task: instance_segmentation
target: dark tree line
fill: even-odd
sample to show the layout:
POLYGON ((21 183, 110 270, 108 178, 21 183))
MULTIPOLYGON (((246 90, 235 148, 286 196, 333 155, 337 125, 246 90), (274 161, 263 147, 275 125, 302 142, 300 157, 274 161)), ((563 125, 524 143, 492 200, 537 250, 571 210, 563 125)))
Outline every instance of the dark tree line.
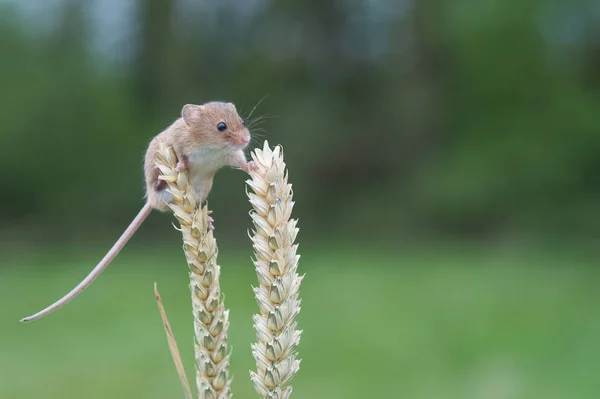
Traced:
MULTIPOLYGON (((83 218, 104 223, 126 219, 141 203, 141 156, 150 138, 177 117, 182 103, 224 99, 234 101, 245 115, 266 95, 254 114, 266 116, 256 135, 284 145, 296 190, 299 216, 312 231, 349 233, 359 225, 361 231, 459 234, 484 237, 515 233, 597 235, 600 231, 600 68, 600 18, 592 1, 558 2, 526 0, 518 4, 496 3, 491 9, 466 2, 419 1, 415 2, 259 1, 246 4, 139 0, 130 37, 120 51, 128 52, 121 62, 93 51, 89 21, 94 18, 85 2, 68 0, 52 14, 56 28, 43 34, 32 34, 35 28, 7 6, 0 13, 0 105, 0 174, 3 184, 0 220, 7 230, 27 226, 78 225, 83 218), (568 16, 579 16, 574 26, 568 16)), ((233 225, 246 208, 242 175, 224 172, 212 195, 222 209, 242 209, 231 214, 223 212, 219 223, 233 225)))

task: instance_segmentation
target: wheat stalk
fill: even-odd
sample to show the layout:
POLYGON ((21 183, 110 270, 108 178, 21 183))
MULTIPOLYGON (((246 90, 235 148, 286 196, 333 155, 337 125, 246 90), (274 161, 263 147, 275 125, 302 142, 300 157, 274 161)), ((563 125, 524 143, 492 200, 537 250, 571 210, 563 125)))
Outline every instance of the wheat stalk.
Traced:
POLYGON ((254 226, 251 236, 255 257, 254 261, 259 285, 254 290, 260 313, 253 318, 258 343, 252 345, 252 352, 256 361, 257 372, 250 371, 251 379, 258 394, 265 399, 286 399, 290 397, 293 388, 288 384, 299 368, 300 360, 296 359, 296 348, 300 339, 301 331, 296 329, 297 325, 295 319, 300 310, 299 290, 302 277, 296 273, 300 256, 296 254, 298 245, 294 243, 298 231, 297 220, 290 219, 293 206, 291 184, 289 184, 281 147, 277 146, 273 151, 265 141, 263 150, 256 149, 251 156, 258 167, 250 173, 251 179, 246 181, 252 192, 247 194, 253 209, 251 215, 254 226))
POLYGON ((185 371, 180 353, 173 333, 164 308, 160 294, 159 294, 156 282, 154 284, 154 292, 157 303, 167 338, 169 348, 178 374, 183 388, 186 399, 192 399, 192 395, 185 371))
POLYGON ((217 263, 217 245, 212 230, 208 229, 209 212, 207 206, 198 206, 195 190, 189 181, 187 171, 177 172, 175 168, 178 161, 173 149, 160 142, 156 165, 161 171, 160 178, 168 183, 168 191, 175 199, 168 205, 179 222, 183 240, 183 247, 190 272, 190 286, 194 319, 196 371, 196 380, 200 399, 231 399, 229 371, 229 354, 227 347, 228 311, 224 306, 219 284, 220 267, 217 263))

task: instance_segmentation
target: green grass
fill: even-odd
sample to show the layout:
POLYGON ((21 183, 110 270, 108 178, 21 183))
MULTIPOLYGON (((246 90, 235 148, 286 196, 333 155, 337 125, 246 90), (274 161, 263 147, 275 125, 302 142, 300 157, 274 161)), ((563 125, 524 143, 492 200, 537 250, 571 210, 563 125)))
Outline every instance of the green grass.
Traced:
MULTIPOLYGON (((549 398, 592 398, 600 391, 600 290, 600 272, 591 261, 567 256, 450 251, 401 253, 351 250, 341 251, 302 251, 301 270, 307 274, 302 289, 303 306, 299 322, 304 334, 299 348, 302 366, 293 383, 296 398, 350 399, 354 398, 465 399, 549 398)), ((93 250, 81 255, 66 254, 18 256, 4 259, 0 267, 1 328, 0 333, 0 398, 183 398, 153 296, 153 281, 157 282, 188 371, 193 374, 191 314, 185 262, 181 253, 139 248, 127 250, 91 288, 62 310, 30 325, 17 323, 20 318, 38 310, 70 289, 93 265, 103 251, 93 250)), ((250 317, 257 308, 250 287, 256 280, 246 254, 231 255, 221 248, 222 286, 231 315, 230 341, 234 349, 232 360, 233 391, 236 398, 256 398, 247 371, 254 366, 249 346, 254 340, 250 317)))

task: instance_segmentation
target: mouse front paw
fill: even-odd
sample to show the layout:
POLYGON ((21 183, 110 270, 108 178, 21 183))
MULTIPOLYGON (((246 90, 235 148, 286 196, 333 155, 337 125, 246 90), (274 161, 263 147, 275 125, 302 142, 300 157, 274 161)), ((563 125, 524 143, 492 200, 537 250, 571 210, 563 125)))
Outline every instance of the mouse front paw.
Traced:
POLYGON ((188 162, 187 158, 182 158, 176 165, 175 171, 176 170, 177 172, 181 172, 187 169, 188 167, 188 162))
POLYGON ((257 165, 254 161, 249 161, 251 162, 247 162, 243 163, 240 165, 242 169, 243 170, 247 173, 249 173, 252 171, 256 170, 258 166, 257 165))

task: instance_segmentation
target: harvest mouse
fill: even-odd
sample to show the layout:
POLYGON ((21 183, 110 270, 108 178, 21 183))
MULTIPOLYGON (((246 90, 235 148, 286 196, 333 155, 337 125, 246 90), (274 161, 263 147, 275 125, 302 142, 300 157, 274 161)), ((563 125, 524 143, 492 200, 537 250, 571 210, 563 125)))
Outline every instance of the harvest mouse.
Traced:
POLYGON ((61 299, 36 314, 22 319, 23 322, 35 320, 42 317, 67 303, 79 294, 93 282, 111 262, 138 229, 153 209, 164 211, 169 209, 168 205, 174 198, 166 191, 167 185, 165 181, 157 179, 160 173, 155 163, 160 140, 173 148, 178 158, 177 171, 188 170, 190 180, 196 191, 198 200, 202 203, 206 198, 211 190, 215 173, 221 168, 227 166, 238 167, 247 172, 256 167, 254 162, 248 162, 243 151, 250 141, 250 133, 235 107, 232 103, 218 102, 211 102, 201 105, 186 104, 182 109, 180 117, 151 141, 146 152, 144 166, 147 202, 125 231, 105 256, 86 278, 61 299))

